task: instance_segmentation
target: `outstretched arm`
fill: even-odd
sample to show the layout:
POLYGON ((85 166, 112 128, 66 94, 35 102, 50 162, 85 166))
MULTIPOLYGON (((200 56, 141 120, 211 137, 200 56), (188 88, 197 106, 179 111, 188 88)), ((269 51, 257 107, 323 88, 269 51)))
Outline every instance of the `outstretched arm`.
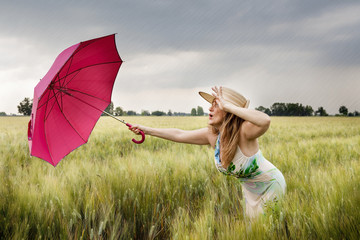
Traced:
POLYGON ((185 143, 201 145, 206 145, 210 144, 209 139, 209 135, 210 131, 208 128, 204 128, 195 130, 184 130, 173 128, 154 128, 138 125, 134 125, 129 129, 132 131, 137 134, 139 134, 140 129, 141 130, 147 135, 149 135, 180 143, 185 143))

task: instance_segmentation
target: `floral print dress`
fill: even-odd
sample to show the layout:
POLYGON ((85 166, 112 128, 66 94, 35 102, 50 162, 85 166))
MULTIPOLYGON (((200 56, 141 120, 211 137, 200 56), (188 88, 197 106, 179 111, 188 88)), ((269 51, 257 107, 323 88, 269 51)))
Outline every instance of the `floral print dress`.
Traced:
POLYGON ((217 169, 222 173, 226 175, 231 175, 239 179, 239 180, 242 185, 242 190, 245 203, 245 212, 248 217, 253 218, 263 212, 263 208, 266 202, 270 200, 276 200, 285 194, 286 185, 284 177, 280 171, 271 163, 266 159, 265 159, 260 150, 254 155, 250 157, 245 156, 241 151, 240 147, 238 145, 234 158, 226 170, 221 164, 220 153, 220 136, 219 134, 215 148, 215 164, 217 169))

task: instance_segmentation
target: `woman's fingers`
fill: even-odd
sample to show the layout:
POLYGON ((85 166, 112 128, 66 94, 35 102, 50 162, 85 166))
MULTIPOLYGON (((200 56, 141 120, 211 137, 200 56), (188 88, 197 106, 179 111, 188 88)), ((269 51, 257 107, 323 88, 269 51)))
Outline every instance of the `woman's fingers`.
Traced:
POLYGON ((132 125, 132 127, 128 127, 130 128, 128 129, 136 134, 139 134, 141 129, 140 130, 140 126, 138 125, 132 125))
POLYGON ((217 96, 219 92, 219 90, 217 86, 216 86, 214 87, 212 87, 212 89, 216 94, 217 96))
POLYGON ((219 92, 219 90, 217 86, 213 87, 212 86, 213 93, 212 94, 215 98, 219 98, 220 97, 219 92))
POLYGON ((219 96, 222 98, 223 97, 222 92, 222 86, 220 86, 219 92, 219 96))
POLYGON ((222 88, 222 86, 219 87, 215 86, 216 87, 212 87, 213 92, 214 91, 212 94, 215 98, 215 100, 217 104, 221 110, 224 110, 224 106, 227 102, 226 101, 223 97, 222 88))

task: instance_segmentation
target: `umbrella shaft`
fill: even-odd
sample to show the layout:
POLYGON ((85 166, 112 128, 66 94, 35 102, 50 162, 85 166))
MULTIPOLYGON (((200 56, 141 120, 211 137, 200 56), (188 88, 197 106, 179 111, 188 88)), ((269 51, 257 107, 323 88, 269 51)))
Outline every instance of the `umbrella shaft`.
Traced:
POLYGON ((121 122, 126 125, 127 123, 123 120, 120 119, 109 113, 105 111, 102 112, 109 116, 121 122))

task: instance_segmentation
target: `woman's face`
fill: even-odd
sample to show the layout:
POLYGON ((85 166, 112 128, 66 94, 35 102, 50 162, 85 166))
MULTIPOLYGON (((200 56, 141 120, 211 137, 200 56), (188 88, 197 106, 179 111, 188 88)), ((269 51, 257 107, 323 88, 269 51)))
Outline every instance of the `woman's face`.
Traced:
POLYGON ((219 128, 221 125, 223 121, 225 116, 225 112, 219 108, 219 107, 215 100, 214 100, 210 108, 209 109, 210 113, 209 114, 209 125, 213 126, 217 128, 219 128))

